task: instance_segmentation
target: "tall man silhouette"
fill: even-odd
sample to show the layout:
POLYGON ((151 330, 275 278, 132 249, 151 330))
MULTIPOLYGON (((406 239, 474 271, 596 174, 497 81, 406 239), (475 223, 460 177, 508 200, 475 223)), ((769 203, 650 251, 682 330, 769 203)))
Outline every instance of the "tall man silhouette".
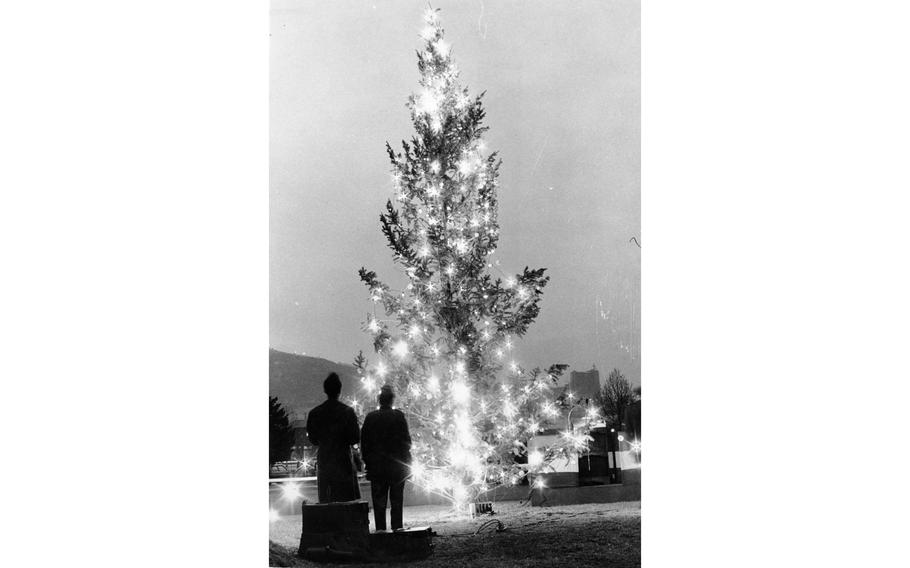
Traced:
POLYGON ((351 449, 351 445, 358 444, 359 432, 356 415, 353 409, 338 400, 340 395, 342 385, 338 375, 333 372, 324 380, 324 391, 328 399, 310 412, 307 419, 307 434, 310 441, 317 446, 317 482, 319 503, 324 503, 355 500, 361 497, 351 449))
POLYGON ((367 470, 367 478, 370 479, 376 530, 386 530, 386 504, 390 498, 391 504, 391 526, 393 530, 403 529, 403 496, 405 481, 409 473, 411 440, 405 414, 391 406, 395 395, 390 385, 384 385, 381 390, 379 396, 380 409, 370 412, 365 418, 361 434, 361 451, 367 470))

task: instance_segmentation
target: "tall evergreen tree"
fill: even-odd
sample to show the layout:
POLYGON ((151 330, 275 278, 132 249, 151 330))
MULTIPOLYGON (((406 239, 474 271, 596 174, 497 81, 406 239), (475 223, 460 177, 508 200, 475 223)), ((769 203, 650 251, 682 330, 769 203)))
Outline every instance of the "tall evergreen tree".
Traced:
POLYGON ((523 336, 538 314, 542 291, 548 282, 544 269, 525 269, 516 275, 491 274, 499 269, 492 257, 500 236, 497 215, 497 181, 501 161, 484 147, 482 95, 473 97, 458 83, 458 71, 435 9, 426 10, 423 48, 417 52, 420 90, 407 101, 416 135, 397 152, 387 143, 396 203, 388 201, 379 221, 395 261, 407 276, 407 288, 398 292, 379 280, 375 272, 361 268, 360 278, 370 290, 371 300, 385 313, 368 315, 364 327, 371 334, 378 360, 373 366, 360 354, 355 362, 363 387, 352 402, 359 408, 365 401, 372 403, 382 383, 393 384, 412 428, 414 460, 412 481, 428 490, 447 496, 456 504, 466 503, 493 484, 517 482, 525 473, 544 471, 552 460, 585 447, 590 423, 598 418, 593 410, 577 429, 565 429, 557 444, 528 454, 528 441, 550 421, 562 422, 560 407, 572 403, 553 399, 551 388, 567 366, 559 364, 527 370, 513 358, 513 338, 523 336))
POLYGON ((290 456, 294 440, 293 432, 287 412, 276 397, 269 397, 269 452, 270 466, 276 462, 288 460, 290 456))

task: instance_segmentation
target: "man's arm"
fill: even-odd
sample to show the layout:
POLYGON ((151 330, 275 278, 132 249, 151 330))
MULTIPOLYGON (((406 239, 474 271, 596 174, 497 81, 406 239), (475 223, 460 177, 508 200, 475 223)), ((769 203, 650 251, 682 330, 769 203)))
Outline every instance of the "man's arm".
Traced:
POLYGON ((364 421, 362 429, 361 428, 360 443, 361 455, 366 463, 370 459, 373 450, 372 429, 372 423, 371 416, 368 414, 364 421))
POLYGON ((318 420, 314 420, 314 411, 311 411, 307 417, 307 421, 306 426, 307 436, 311 443, 318 446, 319 442, 318 441, 317 424, 318 420))
POLYGON ((399 411, 399 420, 400 424, 399 427, 402 446, 404 450, 404 453, 410 456, 410 452, 412 441, 409 432, 409 427, 404 413, 399 411))
POLYGON ((348 409, 348 414, 346 431, 347 443, 350 445, 358 444, 360 440, 360 428, 358 423, 356 414, 353 409, 348 409))

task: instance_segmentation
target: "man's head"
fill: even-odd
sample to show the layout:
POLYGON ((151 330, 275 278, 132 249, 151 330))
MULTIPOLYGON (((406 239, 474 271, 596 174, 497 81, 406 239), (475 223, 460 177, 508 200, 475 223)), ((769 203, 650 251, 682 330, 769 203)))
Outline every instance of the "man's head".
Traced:
POLYGON ((327 395, 329 399, 337 399, 340 395, 342 385, 339 377, 336 372, 331 372, 325 380, 323 386, 325 394, 327 395))
POLYGON ((381 406, 390 406, 395 396, 393 389, 390 385, 387 384, 382 386, 379 395, 379 402, 381 406))

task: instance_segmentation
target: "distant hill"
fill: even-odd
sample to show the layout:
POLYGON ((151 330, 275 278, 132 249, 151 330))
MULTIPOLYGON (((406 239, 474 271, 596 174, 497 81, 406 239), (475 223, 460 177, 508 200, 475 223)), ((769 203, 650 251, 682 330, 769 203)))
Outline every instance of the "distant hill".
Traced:
POLYGON ((282 352, 269 348, 269 396, 276 396, 281 404, 296 416, 291 417, 302 419, 308 411, 325 400, 322 384, 330 372, 337 372, 343 383, 342 397, 354 390, 359 384, 353 365, 333 362, 325 359, 282 352))

